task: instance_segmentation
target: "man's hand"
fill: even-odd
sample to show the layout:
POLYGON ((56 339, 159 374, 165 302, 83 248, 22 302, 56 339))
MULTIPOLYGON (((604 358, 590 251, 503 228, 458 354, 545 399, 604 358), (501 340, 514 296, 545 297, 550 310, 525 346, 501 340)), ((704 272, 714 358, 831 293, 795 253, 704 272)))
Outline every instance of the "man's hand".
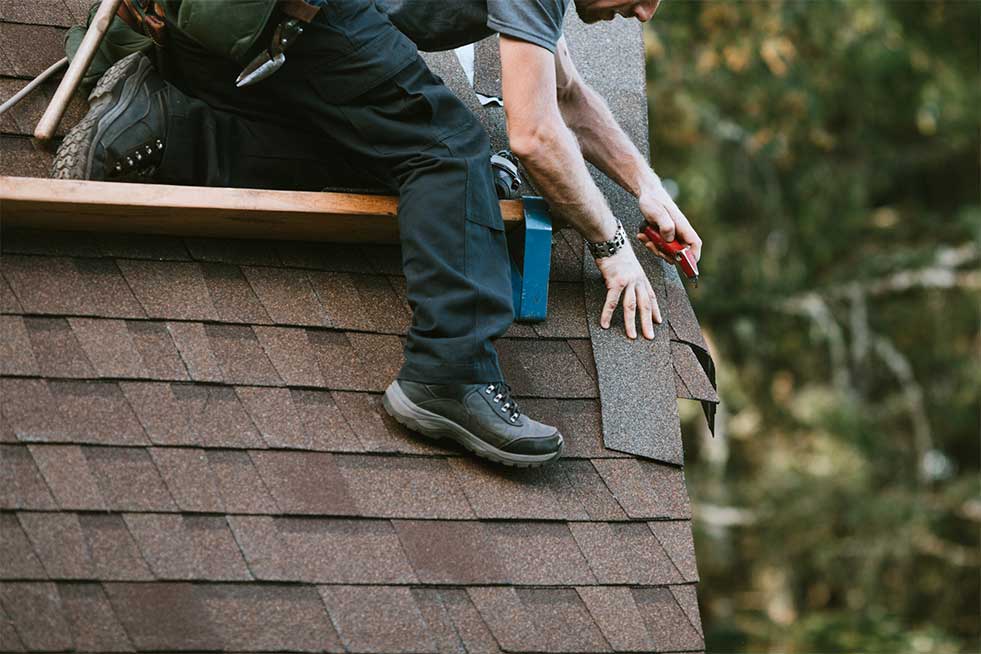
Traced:
MULTIPOLYGON (((676 240, 689 246, 696 262, 700 259, 702 241, 688 220, 664 188, 658 179, 651 187, 641 192, 639 196, 639 207, 647 222, 655 227, 666 241, 676 240)), ((672 258, 664 254, 641 233, 638 238, 646 248, 672 265, 676 263, 672 258)))
POLYGON ((613 314, 623 295, 624 321, 627 336, 632 339, 637 339, 637 333, 635 319, 639 312, 642 332, 646 339, 654 339, 653 322, 662 323, 662 316, 652 287, 632 248, 628 245, 612 256, 594 260, 602 273, 608 292, 601 314, 600 325, 605 329, 610 327, 613 314))

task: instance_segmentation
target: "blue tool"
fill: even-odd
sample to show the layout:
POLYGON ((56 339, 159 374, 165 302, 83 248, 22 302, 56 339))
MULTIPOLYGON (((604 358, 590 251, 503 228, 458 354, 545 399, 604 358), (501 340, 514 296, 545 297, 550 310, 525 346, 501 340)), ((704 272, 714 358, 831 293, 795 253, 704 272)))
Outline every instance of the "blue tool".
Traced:
POLYGON ((511 277, 514 308, 516 320, 524 322, 540 322, 545 320, 547 312, 548 288, 550 272, 552 237, 552 222, 547 205, 541 197, 525 196, 523 200, 524 219, 522 233, 518 235, 518 247, 509 247, 511 254, 511 277), (520 263, 516 260, 520 255, 520 263))

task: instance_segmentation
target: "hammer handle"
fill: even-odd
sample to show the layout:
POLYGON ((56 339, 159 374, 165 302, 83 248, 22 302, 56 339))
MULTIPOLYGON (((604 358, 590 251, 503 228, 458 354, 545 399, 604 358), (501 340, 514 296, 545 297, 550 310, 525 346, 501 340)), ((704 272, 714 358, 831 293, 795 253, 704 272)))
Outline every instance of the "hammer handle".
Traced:
POLYGON ((91 22, 77 51, 50 102, 35 129, 34 136, 41 141, 50 140, 54 135, 72 97, 79 85, 112 21, 122 0, 102 0, 99 9, 91 22))

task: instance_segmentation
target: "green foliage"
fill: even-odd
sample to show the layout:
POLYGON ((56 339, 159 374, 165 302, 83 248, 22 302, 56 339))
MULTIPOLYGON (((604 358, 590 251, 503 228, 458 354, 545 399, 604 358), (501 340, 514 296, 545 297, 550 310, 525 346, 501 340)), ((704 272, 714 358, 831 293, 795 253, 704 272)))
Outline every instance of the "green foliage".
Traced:
POLYGON ((886 0, 667 2, 647 30, 654 168, 679 184, 678 202, 705 240, 701 287, 690 294, 717 357, 723 401, 717 441, 708 440, 694 413, 686 425, 690 491, 695 495, 702 606, 709 652, 981 652, 981 579, 978 391, 981 386, 979 322, 981 226, 979 143, 981 3, 960 1, 894 2, 886 0))

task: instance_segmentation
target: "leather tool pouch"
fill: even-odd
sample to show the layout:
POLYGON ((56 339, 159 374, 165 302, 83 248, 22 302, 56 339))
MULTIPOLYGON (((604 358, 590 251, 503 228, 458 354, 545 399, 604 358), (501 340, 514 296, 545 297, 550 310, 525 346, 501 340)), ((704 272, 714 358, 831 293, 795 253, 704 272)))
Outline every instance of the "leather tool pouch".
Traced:
POLYGON ((165 35, 164 9, 152 0, 123 0, 119 7, 117 14, 131 29, 148 37, 158 46, 163 46, 165 35))
POLYGON ((280 5, 280 9, 284 15, 303 21, 301 22, 310 23, 321 8, 320 4, 304 2, 304 0, 281 0, 280 5))

